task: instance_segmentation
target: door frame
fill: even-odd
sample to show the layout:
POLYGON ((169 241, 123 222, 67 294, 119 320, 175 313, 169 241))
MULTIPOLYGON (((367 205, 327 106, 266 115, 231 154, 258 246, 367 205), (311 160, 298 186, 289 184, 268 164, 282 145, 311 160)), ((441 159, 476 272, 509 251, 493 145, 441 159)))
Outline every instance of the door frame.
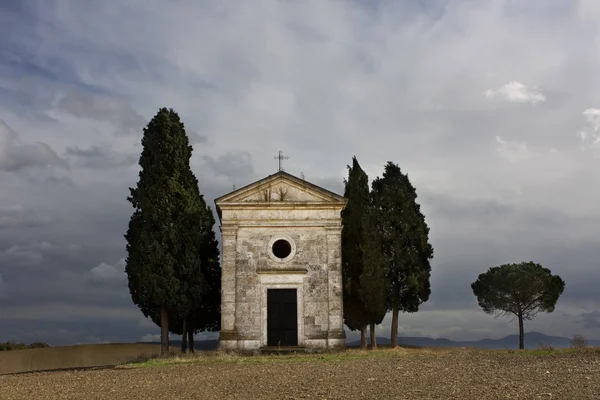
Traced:
POLYGON ((304 344, 303 303, 304 298, 303 293, 303 288, 304 274, 282 274, 260 274, 261 284, 261 328, 260 343, 262 347, 267 347, 267 337, 268 333, 267 328, 267 289, 296 289, 297 311, 297 326, 298 340, 297 338, 298 347, 302 347, 304 344))

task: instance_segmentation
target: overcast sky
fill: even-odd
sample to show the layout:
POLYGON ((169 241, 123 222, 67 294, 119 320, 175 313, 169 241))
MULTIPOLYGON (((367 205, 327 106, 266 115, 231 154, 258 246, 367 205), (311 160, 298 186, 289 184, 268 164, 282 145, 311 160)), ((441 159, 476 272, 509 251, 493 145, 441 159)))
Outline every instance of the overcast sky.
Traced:
MULTIPOLYGON (((183 120, 194 145, 193 167, 207 201, 277 171, 277 150, 291 157, 284 164, 286 171, 341 194, 347 165, 355 154, 371 180, 380 175, 387 160, 398 163, 416 187, 434 245, 431 298, 418 313, 400 315, 400 334, 464 339, 495 338, 518 332, 515 320, 487 316, 478 307, 469 284, 492 265, 533 260, 561 275, 567 286, 553 314, 541 314, 525 328, 553 335, 600 337, 600 121, 600 3, 595 0, 393 1, 271 1, 124 0, 118 1, 0 0, 0 340, 46 341, 52 344, 110 341, 133 341, 155 337, 160 331, 131 302, 124 273, 125 233, 132 209, 126 199, 129 187, 136 185, 142 128, 162 106, 175 108, 183 120)), ((388 319, 377 334, 389 336, 388 319)))

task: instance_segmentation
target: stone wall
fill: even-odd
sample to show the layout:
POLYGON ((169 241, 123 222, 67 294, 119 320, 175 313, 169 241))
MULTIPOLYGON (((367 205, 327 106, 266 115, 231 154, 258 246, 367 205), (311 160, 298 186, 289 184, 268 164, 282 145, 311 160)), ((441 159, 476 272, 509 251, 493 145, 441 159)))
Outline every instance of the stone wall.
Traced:
POLYGON ((299 324, 303 325, 304 338, 299 341, 318 339, 327 339, 329 316, 329 298, 327 244, 327 231, 323 228, 257 228, 247 227, 238 229, 236 254, 237 274, 236 304, 237 308, 236 317, 238 334, 241 340, 261 340, 261 345, 267 344, 263 329, 263 321, 266 310, 261 309, 262 286, 275 287, 271 283, 277 283, 279 287, 297 285, 301 276, 301 292, 298 300, 303 304, 303 315, 299 316, 299 324), (285 236, 293 241, 297 251, 290 261, 283 263, 273 261, 269 255, 269 243, 273 237, 285 236), (280 279, 272 282, 261 281, 261 274, 280 275, 280 279))

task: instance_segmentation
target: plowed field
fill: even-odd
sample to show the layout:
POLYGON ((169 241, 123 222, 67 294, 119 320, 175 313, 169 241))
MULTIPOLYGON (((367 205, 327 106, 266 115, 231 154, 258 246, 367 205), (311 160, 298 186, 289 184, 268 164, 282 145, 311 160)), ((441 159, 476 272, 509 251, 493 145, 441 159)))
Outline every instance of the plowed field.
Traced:
POLYGON ((108 369, 63 371, 0 376, 0 400, 31 399, 300 399, 570 399, 600 399, 600 351, 531 351, 427 350, 389 349, 371 352, 354 350, 336 354, 289 356, 200 356, 178 360, 160 360, 108 369))

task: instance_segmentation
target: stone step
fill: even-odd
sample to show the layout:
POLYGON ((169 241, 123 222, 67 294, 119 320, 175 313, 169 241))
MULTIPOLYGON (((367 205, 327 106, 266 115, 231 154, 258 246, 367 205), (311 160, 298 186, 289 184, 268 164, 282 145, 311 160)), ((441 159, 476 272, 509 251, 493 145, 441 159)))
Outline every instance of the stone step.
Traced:
POLYGON ((265 346, 260 348, 260 352, 264 354, 284 354, 299 353, 303 353, 307 352, 307 348, 296 346, 265 346))

